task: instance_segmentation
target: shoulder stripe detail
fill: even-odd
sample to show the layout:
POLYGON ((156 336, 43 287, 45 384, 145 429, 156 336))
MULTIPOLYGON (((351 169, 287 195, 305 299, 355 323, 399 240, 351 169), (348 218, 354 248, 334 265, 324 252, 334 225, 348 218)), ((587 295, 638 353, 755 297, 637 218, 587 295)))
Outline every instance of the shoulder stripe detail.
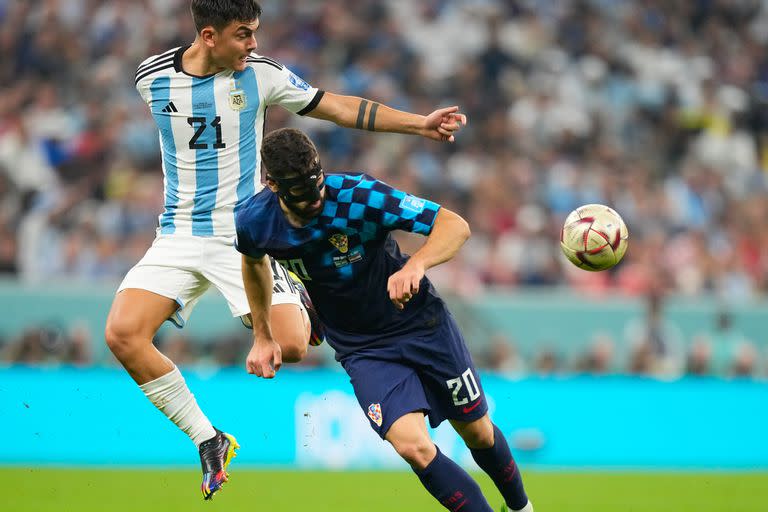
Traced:
POLYGON ((255 57, 257 58, 264 59, 264 60, 273 62, 278 65, 283 65, 276 59, 264 56, 260 56, 262 57, 255 57))
POLYGON ((260 58, 259 59, 253 58, 248 58, 246 62, 249 63, 257 63, 266 64, 276 68, 281 71, 284 67, 280 64, 268 59, 264 59, 260 58))
POLYGON ((180 47, 175 47, 173 48, 168 50, 159 55, 158 58, 161 57, 175 53, 179 48, 180 47))
POLYGON ((162 61, 156 63, 151 66, 144 67, 137 70, 134 78, 137 82, 139 76, 144 73, 150 71, 154 69, 159 69, 162 67, 173 64, 173 59, 171 56, 169 59, 165 59, 162 61))
POLYGON ((179 49, 176 47, 156 56, 150 57, 145 61, 146 63, 139 65, 139 68, 145 67, 157 62, 164 57, 165 57, 174 53, 179 49))
POLYGON ((161 59, 170 55, 171 55, 177 51, 178 47, 176 47, 156 56, 148 58, 146 64, 142 64, 145 65, 150 65, 155 62, 159 61, 161 59))
POLYGON ((273 58, 265 56, 263 56, 255 54, 251 54, 246 58, 251 59, 262 60, 271 62, 278 65, 282 64, 277 60, 273 58))
POLYGON ((150 68, 160 64, 173 61, 173 55, 168 55, 168 56, 155 60, 150 63, 140 66, 139 67, 136 72, 136 75, 150 68))
POLYGON ((139 81, 148 76, 160 71, 170 68, 174 68, 173 62, 170 62, 160 65, 160 67, 149 69, 137 76, 135 80, 135 84, 137 85, 139 81))
POLYGON ((283 65, 276 61, 271 59, 265 58, 260 58, 248 57, 246 62, 257 63, 263 63, 271 65, 278 68, 279 69, 283 69, 283 65))
POLYGON ((272 62, 277 65, 281 65, 281 63, 277 60, 273 58, 265 56, 259 55, 254 53, 250 55, 249 54, 248 58, 253 59, 263 59, 263 60, 272 62))

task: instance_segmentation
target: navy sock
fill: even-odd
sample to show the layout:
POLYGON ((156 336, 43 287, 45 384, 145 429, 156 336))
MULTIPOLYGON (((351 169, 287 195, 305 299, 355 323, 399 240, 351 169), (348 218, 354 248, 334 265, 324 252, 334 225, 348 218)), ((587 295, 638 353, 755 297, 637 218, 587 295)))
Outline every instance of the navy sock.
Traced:
POLYGON ((527 504, 528 498, 524 489, 522 479, 507 442, 499 428, 494 423, 494 446, 486 449, 469 449, 476 462, 491 478, 504 498, 507 505, 514 510, 520 510, 527 504))
POLYGON ((483 495, 478 485, 467 472, 446 456, 437 447, 437 453, 435 457, 425 469, 420 471, 414 469, 414 471, 426 489, 446 508, 451 511, 472 512, 494 512, 483 495))

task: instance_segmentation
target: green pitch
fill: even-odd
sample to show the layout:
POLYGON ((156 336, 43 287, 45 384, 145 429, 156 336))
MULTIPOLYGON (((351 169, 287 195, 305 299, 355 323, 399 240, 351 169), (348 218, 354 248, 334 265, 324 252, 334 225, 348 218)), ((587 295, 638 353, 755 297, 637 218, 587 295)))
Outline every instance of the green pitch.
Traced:
MULTIPOLYGON (((0 468, 0 477, 7 485, 0 502, 0 510, 11 512, 117 512, 130 511, 153 512, 236 511, 259 512, 410 512, 445 511, 423 489, 415 476, 407 472, 321 472, 241 470, 234 466, 229 483, 213 502, 203 502, 199 492, 199 472, 190 470, 149 470, 0 468)), ((716 473, 684 474, 678 473, 524 472, 526 486, 538 512, 765 512, 768 501, 768 473, 716 473)), ((502 503, 499 494, 485 475, 476 475, 494 508, 502 503)))

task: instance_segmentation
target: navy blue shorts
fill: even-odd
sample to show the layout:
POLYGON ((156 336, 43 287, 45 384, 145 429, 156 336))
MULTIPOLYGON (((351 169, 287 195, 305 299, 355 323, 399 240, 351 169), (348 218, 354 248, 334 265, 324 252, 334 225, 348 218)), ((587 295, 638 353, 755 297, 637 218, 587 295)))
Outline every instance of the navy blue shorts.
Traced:
POLYGON ((488 407, 478 375, 459 329, 451 315, 447 313, 441 323, 431 330, 415 331, 412 336, 394 338, 386 344, 357 351, 343 357, 340 362, 350 377, 355 394, 372 427, 383 439, 391 426, 397 419, 410 412, 423 411, 429 418, 430 424, 434 429, 445 419, 465 421, 474 421, 486 414, 488 407))

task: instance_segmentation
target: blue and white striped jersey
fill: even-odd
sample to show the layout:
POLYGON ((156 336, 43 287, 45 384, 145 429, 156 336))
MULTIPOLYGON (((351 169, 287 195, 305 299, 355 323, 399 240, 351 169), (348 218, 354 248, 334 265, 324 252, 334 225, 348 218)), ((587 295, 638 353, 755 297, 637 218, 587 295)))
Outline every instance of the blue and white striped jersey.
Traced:
POLYGON ((235 236, 234 216, 240 205, 263 187, 260 181, 260 146, 263 135, 266 108, 271 105, 279 105, 294 113, 303 115, 313 110, 324 93, 311 86, 275 60, 254 54, 247 59, 248 66, 241 72, 226 70, 213 75, 199 77, 184 73, 180 59, 188 46, 173 49, 145 60, 136 72, 136 88, 149 107, 159 130, 164 178, 164 211, 159 218, 159 233, 204 236, 235 236))

